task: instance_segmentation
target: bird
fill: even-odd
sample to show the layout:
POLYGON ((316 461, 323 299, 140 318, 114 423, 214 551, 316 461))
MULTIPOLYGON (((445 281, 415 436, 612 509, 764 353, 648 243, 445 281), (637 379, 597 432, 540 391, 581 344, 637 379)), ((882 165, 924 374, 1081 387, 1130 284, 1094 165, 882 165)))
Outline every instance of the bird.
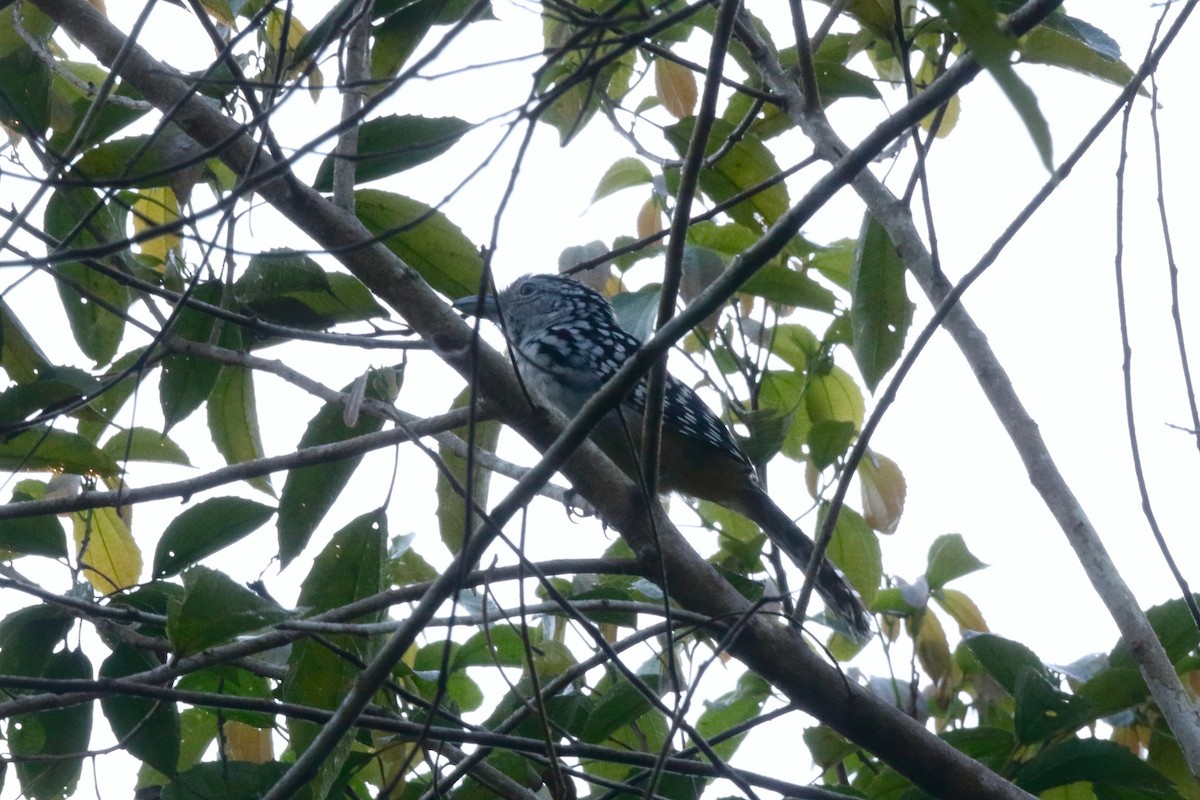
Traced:
MULTIPOLYGON (((641 341, 621 327, 611 304, 606 297, 568 276, 529 273, 496 294, 474 295, 455 300, 453 307, 464 314, 482 317, 502 326, 522 382, 535 395, 571 419, 641 346, 641 341)), ((658 488, 717 503, 750 519, 800 568, 806 570, 816 548, 811 538, 774 502, 764 488, 754 466, 729 429, 691 387, 668 373, 665 384, 658 488)), ((644 378, 631 389, 619 406, 604 416, 589 436, 624 473, 638 480, 642 426, 648 388, 644 378)), ((814 587, 852 640, 863 642, 871 635, 871 617, 859 596, 836 567, 822 557, 814 587)))

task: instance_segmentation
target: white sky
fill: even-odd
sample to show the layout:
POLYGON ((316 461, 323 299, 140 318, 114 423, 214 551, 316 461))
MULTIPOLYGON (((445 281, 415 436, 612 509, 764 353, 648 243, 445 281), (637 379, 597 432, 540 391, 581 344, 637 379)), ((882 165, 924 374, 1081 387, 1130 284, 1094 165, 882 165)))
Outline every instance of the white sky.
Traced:
MULTIPOLYGON (((1143 606, 1178 596, 1141 516, 1125 431, 1113 274, 1117 128, 1113 128, 965 299, 1004 364, 1056 459, 1143 606)), ((875 437, 874 448, 897 461, 908 481, 908 502, 899 530, 883 542, 886 571, 911 580, 923 570, 928 545, 941 533, 961 532, 973 552, 991 567, 952 584, 975 599, 994 631, 1027 644, 1047 662, 1064 663, 1113 645, 1117 634, 1054 522, 1033 492, 1021 464, 948 335, 937 335, 875 437)), ((1126 261, 1139 429, 1154 508, 1186 575, 1198 556, 1191 491, 1198 470, 1194 439, 1166 425, 1188 423, 1169 314, 1165 267, 1155 205, 1147 100, 1135 108, 1126 202, 1126 261)), ((942 263, 952 278, 966 271, 1046 177, 1019 119, 986 76, 967 89, 957 130, 934 148, 930 171, 942 263)), ((588 206, 598 179, 625 146, 599 121, 563 151, 553 130, 542 126, 503 224, 495 267, 501 285, 527 271, 553 271, 562 248, 629 233, 645 192, 633 189, 588 206)), ((1194 330, 1197 238, 1191 191, 1198 179, 1193 55, 1198 45, 1195 25, 1176 44, 1159 74, 1168 204, 1181 280, 1184 321, 1194 330)), ((391 454, 368 459, 355 480, 356 499, 335 508, 302 558, 281 575, 269 559, 276 545, 271 525, 213 563, 243 581, 264 575, 275 596, 289 602, 311 558, 342 523, 382 500, 391 481, 391 454)), ((532 61, 407 86, 384 111, 483 119, 516 105, 528 90, 532 61)), ((1053 132, 1057 162, 1116 94, 1116 88, 1041 66, 1019 71, 1034 89, 1053 132)), ((446 69, 488 53, 530 53, 541 47, 536 7, 495 0, 500 22, 479 25, 446 55, 446 69)), ((392 506, 392 535, 416 530, 429 540, 417 548, 433 561, 437 551, 431 469, 406 455, 392 506)), ((570 524, 559 509, 542 503, 530 527, 529 556, 596 555, 610 540, 595 524, 570 524)), ((1127 63, 1139 62, 1159 8, 1148 4, 1101 0, 1068 8, 1117 38, 1127 63)), ((511 147, 446 210, 474 242, 485 243, 512 155, 511 147)), ((317 405, 281 392, 270 377, 257 382, 264 437, 271 454, 290 450, 317 405)), ((445 164, 397 175, 377 185, 432 202, 474 165, 498 134, 495 125, 465 138, 455 150, 462 174, 447 177, 445 164)), ((191 70, 207 63, 207 50, 180 46, 199 38, 186 14, 163 3, 143 42, 175 66, 191 70)), ((429 356, 411 364, 399 405, 418 414, 441 411, 462 384, 429 356)), ((307 95, 292 98, 274 124, 286 144, 300 144, 315 131, 313 119, 334 119, 338 102, 332 93, 315 109, 307 95)), ((312 373, 335 388, 387 356, 314 348, 312 373)), ((862 207, 845 191, 803 231, 818 242, 856 234, 862 207)), ((46 284, 33 281, 7 298, 40 340, 66 327, 53 306, 27 311, 46 284)), ((159 530, 180 508, 166 501, 138 509, 134 530, 150 561, 159 530)), ((872 103, 845 100, 832 108, 834 126, 853 144, 878 111, 872 103)), ((249 219, 255 247, 298 246, 294 235, 261 209, 249 219)), ((199 464, 217 463, 199 414, 172 432, 199 464)), ((779 471, 770 482, 777 493, 798 504, 802 475, 779 471)), ((130 482, 138 486, 195 472, 135 466, 130 482)), ((42 569, 26 558, 16 566, 57 588, 67 589, 62 568, 42 569)), ((137 424, 158 424, 157 392, 150 386, 139 403, 137 424)), ((298 3, 297 19, 313 24, 325 3, 298 3)), ((122 776, 112 776, 101 796, 129 796, 122 776)), ((712 695, 733 681, 733 671, 711 670, 712 695)), ((793 714, 771 738, 798 734, 803 721, 793 714)), ((795 201, 815 174, 810 169, 789 184, 795 201)), ((24 598, 0 596, 0 613, 25 604, 24 598)), ((111 4, 110 13, 123 22, 135 4, 111 4)), ((634 285, 654 279, 645 266, 629 278, 634 285)), ((533 451, 517 448, 508 455, 529 464, 533 451)), ((882 662, 865 658, 863 670, 883 673, 882 662)), ((923 325, 930 309, 919 301, 915 325, 923 325)), ((0 798, 17 797, 13 775, 0 798)), ((325 62, 326 83, 336 78, 336 65, 325 62)), ((502 496, 505 484, 496 482, 492 499, 502 496)), ((73 359, 69 342, 59 352, 73 359)))

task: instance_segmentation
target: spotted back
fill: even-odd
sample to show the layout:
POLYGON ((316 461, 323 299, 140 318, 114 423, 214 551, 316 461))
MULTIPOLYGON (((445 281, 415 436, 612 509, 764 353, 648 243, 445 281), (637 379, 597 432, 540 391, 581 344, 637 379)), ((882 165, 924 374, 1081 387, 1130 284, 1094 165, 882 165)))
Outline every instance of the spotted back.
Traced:
MULTIPOLYGON (((601 294, 565 276, 525 275, 500 293, 498 300, 509 338, 523 376, 570 416, 575 414, 587 399, 615 374, 640 346, 640 341, 619 326, 613 307, 601 294)), ((664 396, 664 426, 672 432, 700 441, 749 465, 749 461, 728 429, 689 386, 668 375, 664 396)), ((645 380, 639 381, 623 401, 625 406, 640 415, 645 411, 647 391, 645 380)))

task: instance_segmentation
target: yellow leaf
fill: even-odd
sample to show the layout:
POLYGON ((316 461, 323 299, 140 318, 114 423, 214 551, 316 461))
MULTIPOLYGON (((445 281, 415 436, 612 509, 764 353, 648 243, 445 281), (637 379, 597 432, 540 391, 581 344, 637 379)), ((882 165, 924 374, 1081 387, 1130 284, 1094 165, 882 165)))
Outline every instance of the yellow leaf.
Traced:
POLYGON ((271 730, 256 728, 237 721, 226 720, 223 727, 226 757, 230 760, 254 763, 266 763, 274 760, 271 730))
POLYGON ((873 530, 886 534, 894 533, 902 515, 906 494, 906 483, 902 473, 894 461, 884 456, 868 451, 857 469, 861 487, 863 515, 867 523, 873 530))
POLYGON ((978 607, 967 595, 960 591, 949 589, 942 589, 935 596, 936 601, 957 623, 962 631, 988 632, 989 628, 978 607))
POLYGON ((1143 757, 1150 744, 1152 729, 1144 725, 1136 724, 1130 727, 1117 727, 1113 729, 1112 740, 1126 748, 1135 755, 1143 757))
POLYGON ((134 586, 139 582, 142 569, 142 557, 128 527, 113 508, 101 508, 71 514, 75 544, 84 576, 98 592, 105 595, 134 586))
POLYGON ((665 109, 678 120, 693 115, 697 99, 697 86, 694 74, 690 69, 674 62, 660 57, 655 62, 655 81, 657 94, 665 109))
MULTIPOLYGON (((179 220, 179 206, 174 192, 168 187, 147 188, 139 191, 139 198, 133 205, 133 222, 135 232, 139 234, 179 220)), ((157 259, 156 269, 160 272, 164 272, 169 252, 179 247, 182 238, 176 234, 168 234, 144 240, 139 244, 140 253, 157 259)))
POLYGON ((231 28, 236 26, 236 15, 229 6, 227 2, 210 0, 204 0, 201 4, 210 15, 219 22, 231 28))
POLYGON ((916 643, 917 656, 924 670, 935 682, 940 680, 947 672, 950 662, 950 654, 944 629, 935 614, 926 613, 920 616, 920 626, 917 632, 916 643))
MULTIPOLYGON (((929 131, 935 119, 939 120, 938 127, 935 134, 935 138, 944 138, 952 132, 958 120, 960 111, 960 96, 955 93, 945 105, 944 111, 938 109, 925 116, 919 123, 922 130, 929 131)), ((936 78, 936 66, 926 58, 923 62, 914 80, 918 88, 922 89, 936 78)))
POLYGON ((300 43, 307 32, 307 28, 303 25, 291 14, 286 14, 282 9, 274 9, 268 13, 265 28, 265 35, 268 45, 278 52, 283 37, 285 19, 287 23, 286 32, 286 49, 290 51, 295 49, 300 43))
POLYGON ((645 238, 658 232, 662 228, 659 206, 657 200, 652 196, 642 206, 637 216, 636 227, 636 233, 639 238, 645 238))
POLYGON ((387 796, 400 797, 405 784, 399 771, 412 772, 423 762, 420 758, 412 758, 417 746, 413 743, 396 741, 391 734, 373 731, 371 737, 374 766, 379 769, 378 777, 379 785, 393 786, 393 793, 387 796))
MULTIPOLYGON (((958 120, 960 113, 960 97, 956 94, 945 104, 945 111, 941 114, 935 138, 944 138, 952 132, 958 120)), ((921 120, 919 124, 923 131, 928 132, 934 120, 939 118, 937 109, 921 120)))

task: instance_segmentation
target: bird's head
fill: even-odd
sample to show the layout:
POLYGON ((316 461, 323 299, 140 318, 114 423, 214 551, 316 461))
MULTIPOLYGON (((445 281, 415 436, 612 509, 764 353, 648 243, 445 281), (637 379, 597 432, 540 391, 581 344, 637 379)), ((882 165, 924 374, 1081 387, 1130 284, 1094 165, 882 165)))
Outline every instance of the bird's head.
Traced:
POLYGON ((501 317, 512 341, 522 341, 526 333, 545 329, 555 324, 583 319, 599 313, 615 324, 614 313, 610 304, 602 295, 568 277, 544 274, 529 274, 518 279, 497 295, 488 295, 482 298, 471 296, 454 301, 453 307, 460 312, 483 317, 498 323, 501 317))

